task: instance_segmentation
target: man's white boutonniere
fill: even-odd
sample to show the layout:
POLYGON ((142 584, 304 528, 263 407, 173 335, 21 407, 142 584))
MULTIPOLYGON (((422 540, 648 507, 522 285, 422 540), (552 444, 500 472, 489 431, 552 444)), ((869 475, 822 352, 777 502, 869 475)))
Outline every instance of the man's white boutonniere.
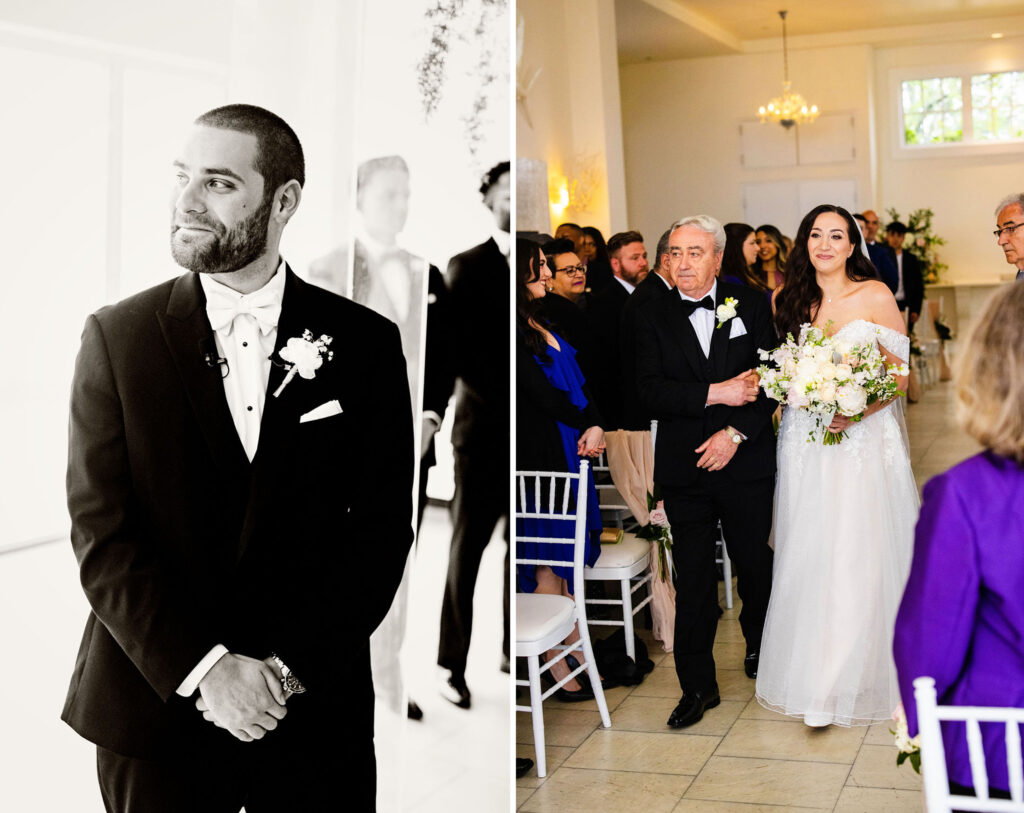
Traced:
POLYGON ((328 349, 334 338, 325 334, 314 340, 311 330, 303 330, 302 337, 290 338, 278 353, 284 364, 271 359, 274 363, 285 367, 287 374, 278 388, 274 391, 273 396, 277 398, 294 377, 296 373, 305 379, 312 379, 325 360, 330 361, 333 357, 333 352, 328 349))
POLYGON ((719 320, 716 329, 720 328, 725 322, 733 318, 737 315, 737 310, 738 300, 732 297, 726 297, 723 303, 716 308, 716 315, 719 320))

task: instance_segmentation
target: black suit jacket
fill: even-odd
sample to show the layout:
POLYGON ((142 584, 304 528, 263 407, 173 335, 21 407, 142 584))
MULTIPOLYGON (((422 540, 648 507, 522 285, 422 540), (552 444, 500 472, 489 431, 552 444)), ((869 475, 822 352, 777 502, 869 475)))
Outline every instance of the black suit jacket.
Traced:
POLYGON ((620 367, 619 384, 622 393, 623 409, 622 428, 634 431, 650 430, 651 417, 641 404, 638 392, 636 374, 637 336, 637 320, 640 310, 650 301, 672 294, 678 296, 675 288, 668 287, 656 272, 651 271, 629 296, 621 310, 619 335, 620 351, 620 367))
POLYGON ((62 716, 81 736, 126 756, 145 757, 188 746, 191 737, 216 732, 175 689, 215 643, 260 660, 275 651, 308 688, 289 702, 289 714, 275 735, 313 738, 329 731, 342 713, 356 738, 372 736, 372 696, 367 639, 391 604, 411 541, 412 425, 406 370, 396 326, 363 307, 304 282, 288 271, 278 331, 277 347, 306 330, 333 337, 333 355, 310 380, 296 376, 276 399, 272 394, 285 375, 279 366, 271 369, 257 453, 250 465, 233 424, 218 367, 208 368, 201 353, 214 342, 198 277, 189 273, 94 313, 86 322, 72 386, 67 483, 72 542, 91 608, 62 716), (300 424, 301 415, 335 398, 343 413, 300 424), (350 574, 372 574, 363 590, 350 574))
POLYGON ((592 297, 586 314, 594 344, 596 358, 590 386, 607 423, 605 430, 615 430, 623 427, 624 415, 623 386, 619 377, 621 364, 620 325, 622 311, 631 294, 614 277, 610 284, 592 297))
POLYGON ((769 421, 776 405, 761 390, 756 401, 737 408, 723 405, 705 406, 710 384, 723 382, 759 364, 757 349, 773 349, 777 345, 768 306, 759 291, 718 281, 716 307, 729 295, 737 300, 737 316, 712 331, 710 356, 706 359, 678 294, 654 299, 641 308, 637 320, 637 378, 641 402, 659 422, 655 456, 655 480, 662 485, 683 486, 694 483, 698 474, 696 448, 715 432, 730 424, 747 437, 723 472, 742 482, 772 475, 775 470, 775 438, 769 421), (730 339, 734 319, 742 319, 747 334, 730 339))
POLYGON ((447 273, 452 318, 454 373, 457 377, 455 416, 452 437, 454 447, 470 454, 496 455, 495 464, 508 472, 510 407, 510 334, 507 316, 510 280, 508 262, 492 238, 450 259, 447 273))
MULTIPOLYGON (((902 254, 904 298, 903 303, 909 313, 921 314, 924 295, 924 285, 920 259, 913 254, 904 250, 902 254)), ((896 262, 894 254, 894 263, 896 262)))

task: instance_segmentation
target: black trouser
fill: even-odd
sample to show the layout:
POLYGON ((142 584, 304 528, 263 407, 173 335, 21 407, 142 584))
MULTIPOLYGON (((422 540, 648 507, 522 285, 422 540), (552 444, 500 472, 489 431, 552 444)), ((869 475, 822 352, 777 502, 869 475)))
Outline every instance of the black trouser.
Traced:
POLYGON ((454 526, 441 617, 438 664, 450 670, 457 681, 464 678, 472 630, 473 597, 482 556, 498 522, 504 519, 506 548, 505 578, 503 602, 504 620, 503 653, 509 655, 508 518, 509 492, 509 474, 507 466, 498 465, 495 457, 468 454, 456 448, 455 453, 455 495, 452 508, 454 526))
MULTIPOLYGON (((721 519, 727 548, 737 579, 737 591, 743 604, 739 619, 749 653, 759 651, 771 586, 773 553, 767 544, 771 529, 775 476, 739 483, 725 472, 700 472, 694 484, 681 487, 662 486, 664 502, 673 537, 672 553, 676 571, 676 615, 673 647, 677 674, 683 692, 710 691, 717 686, 713 648, 719 613, 715 551, 717 523, 721 519)), ((741 664, 730 664, 730 668, 740 668, 741 664)))
POLYGON ((103 802, 109 813, 238 813, 244 804, 247 813, 280 813, 284 811, 322 811, 340 809, 362 813, 375 811, 376 773, 372 738, 359 738, 358 748, 345 742, 344 720, 338 720, 340 743, 311 743, 301 748, 281 737, 287 718, 279 729, 267 733, 263 740, 242 744, 226 732, 209 726, 212 737, 180 747, 173 755, 151 760, 129 758, 97 746, 97 766, 103 802))

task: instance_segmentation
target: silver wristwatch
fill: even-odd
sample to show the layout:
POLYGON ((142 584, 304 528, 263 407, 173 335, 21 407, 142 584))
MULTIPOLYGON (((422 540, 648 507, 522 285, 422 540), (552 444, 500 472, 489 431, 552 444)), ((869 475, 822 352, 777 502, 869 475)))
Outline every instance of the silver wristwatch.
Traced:
POLYGON ((281 682, 283 689, 287 692, 295 694, 300 694, 306 691, 305 687, 278 656, 274 652, 270 655, 282 673, 281 682))

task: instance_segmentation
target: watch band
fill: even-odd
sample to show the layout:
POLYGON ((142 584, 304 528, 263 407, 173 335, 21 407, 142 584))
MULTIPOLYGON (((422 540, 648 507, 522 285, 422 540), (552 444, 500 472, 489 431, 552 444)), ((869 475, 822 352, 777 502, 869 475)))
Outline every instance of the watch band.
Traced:
POLYGON ((725 427, 725 430, 730 437, 733 443, 737 445, 741 443, 744 438, 739 432, 730 425, 725 427))
POLYGON ((300 694, 306 691, 305 687, 291 671, 275 652, 270 654, 272 658, 282 673, 281 681, 282 687, 285 691, 295 694, 300 694))

